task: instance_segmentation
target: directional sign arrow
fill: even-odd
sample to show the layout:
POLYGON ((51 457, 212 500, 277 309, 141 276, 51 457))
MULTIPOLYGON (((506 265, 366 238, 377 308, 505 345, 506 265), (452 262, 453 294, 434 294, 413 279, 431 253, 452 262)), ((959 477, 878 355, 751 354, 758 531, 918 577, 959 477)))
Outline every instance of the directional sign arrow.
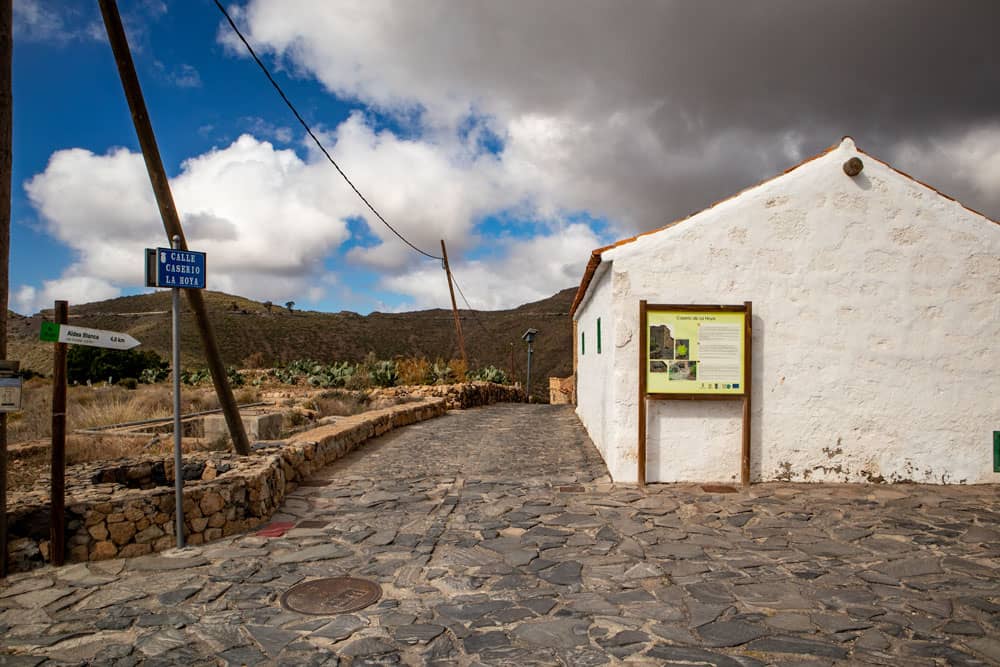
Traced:
POLYGON ((140 342, 128 334, 82 327, 63 325, 50 322, 43 322, 40 335, 42 341, 82 345, 111 349, 126 350, 138 346, 140 342))

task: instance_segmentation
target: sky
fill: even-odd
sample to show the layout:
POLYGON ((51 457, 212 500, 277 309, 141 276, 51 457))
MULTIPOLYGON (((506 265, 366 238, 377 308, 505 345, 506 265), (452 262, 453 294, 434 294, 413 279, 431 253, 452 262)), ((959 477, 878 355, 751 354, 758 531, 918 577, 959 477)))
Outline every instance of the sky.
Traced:
MULTIPOLYGON (((340 167, 390 224, 422 251, 438 256, 443 238, 462 294, 477 309, 510 308, 577 285, 592 249, 669 223, 767 178, 851 135, 859 147, 985 214, 1000 220, 1000 50, 995 46, 1000 4, 994 0, 760 0, 756 2, 639 0, 358 0, 242 0, 224 5, 340 167)), ((311 141, 257 67, 211 0, 119 0, 143 92, 190 248, 208 253, 208 288, 308 310, 369 312, 449 307, 449 295, 441 263, 411 250, 376 219, 311 141)), ((149 291, 143 285, 143 248, 167 245, 96 1, 15 0, 13 185, 10 308, 29 315, 61 299, 82 303, 149 291)))

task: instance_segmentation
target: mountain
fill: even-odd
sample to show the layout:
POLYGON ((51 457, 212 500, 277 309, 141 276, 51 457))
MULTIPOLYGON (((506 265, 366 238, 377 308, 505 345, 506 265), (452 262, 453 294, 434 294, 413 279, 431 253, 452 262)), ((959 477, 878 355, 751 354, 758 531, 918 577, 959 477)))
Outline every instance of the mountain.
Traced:
MULTIPOLYGON (((259 353, 265 366, 307 357, 323 362, 362 360, 370 351, 381 360, 396 357, 459 358, 452 311, 439 309, 399 313, 375 312, 365 316, 350 312, 329 313, 290 310, 219 292, 202 292, 225 364, 240 366, 259 353)), ((538 329, 532 363, 533 395, 548 396, 547 377, 572 374, 572 323, 568 313, 576 290, 571 287, 543 300, 502 311, 459 311, 470 367, 495 366, 509 370, 513 354, 515 377, 524 383, 527 347, 520 336, 529 328, 538 329)), ((170 292, 158 292, 78 305, 70 304, 69 324, 128 333, 143 343, 141 349, 153 349, 165 359, 170 359, 170 292)), ((9 358, 21 360, 23 368, 51 375, 52 346, 38 340, 41 321, 52 317, 51 309, 30 317, 8 313, 9 358)), ((183 367, 205 366, 202 347, 191 310, 182 296, 181 339, 183 367)))

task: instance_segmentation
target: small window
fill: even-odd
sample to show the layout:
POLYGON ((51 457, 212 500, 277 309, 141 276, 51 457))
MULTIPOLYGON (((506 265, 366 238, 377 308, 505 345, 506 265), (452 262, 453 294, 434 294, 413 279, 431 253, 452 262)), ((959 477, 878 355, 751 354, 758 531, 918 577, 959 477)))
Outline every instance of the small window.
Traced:
POLYGON ((585 355, 585 332, 581 332, 581 338, 580 351, 581 355, 585 355))
POLYGON ((601 342, 602 338, 601 337, 601 319, 597 317, 597 326, 596 331, 597 335, 596 342, 597 353, 601 355, 601 346, 602 348, 601 342))

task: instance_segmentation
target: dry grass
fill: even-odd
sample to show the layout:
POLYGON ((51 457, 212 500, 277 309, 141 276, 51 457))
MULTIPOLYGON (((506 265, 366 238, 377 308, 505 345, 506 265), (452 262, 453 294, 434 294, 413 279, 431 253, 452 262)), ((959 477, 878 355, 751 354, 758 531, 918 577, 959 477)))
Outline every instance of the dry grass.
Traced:
POLYGON ((431 363, 424 357, 415 358, 414 357, 397 359, 397 370, 399 377, 398 385, 423 385, 428 383, 431 373, 431 363))
MULTIPOLYGON (((67 430, 71 431, 172 416, 172 394, 169 384, 141 385, 134 391, 118 386, 72 386, 67 389, 67 430)), ((25 383, 22 398, 23 411, 8 414, 8 439, 11 444, 47 438, 51 437, 52 403, 52 386, 50 380, 34 379, 25 383)), ((220 405, 212 387, 182 387, 182 412, 187 413, 217 409, 220 405)), ((253 387, 241 387, 234 392, 238 404, 253 403, 259 401, 259 391, 253 387)))
POLYGON ((468 363, 460 359, 453 359, 448 362, 448 364, 455 376, 454 381, 457 383, 465 382, 468 369, 468 363))

